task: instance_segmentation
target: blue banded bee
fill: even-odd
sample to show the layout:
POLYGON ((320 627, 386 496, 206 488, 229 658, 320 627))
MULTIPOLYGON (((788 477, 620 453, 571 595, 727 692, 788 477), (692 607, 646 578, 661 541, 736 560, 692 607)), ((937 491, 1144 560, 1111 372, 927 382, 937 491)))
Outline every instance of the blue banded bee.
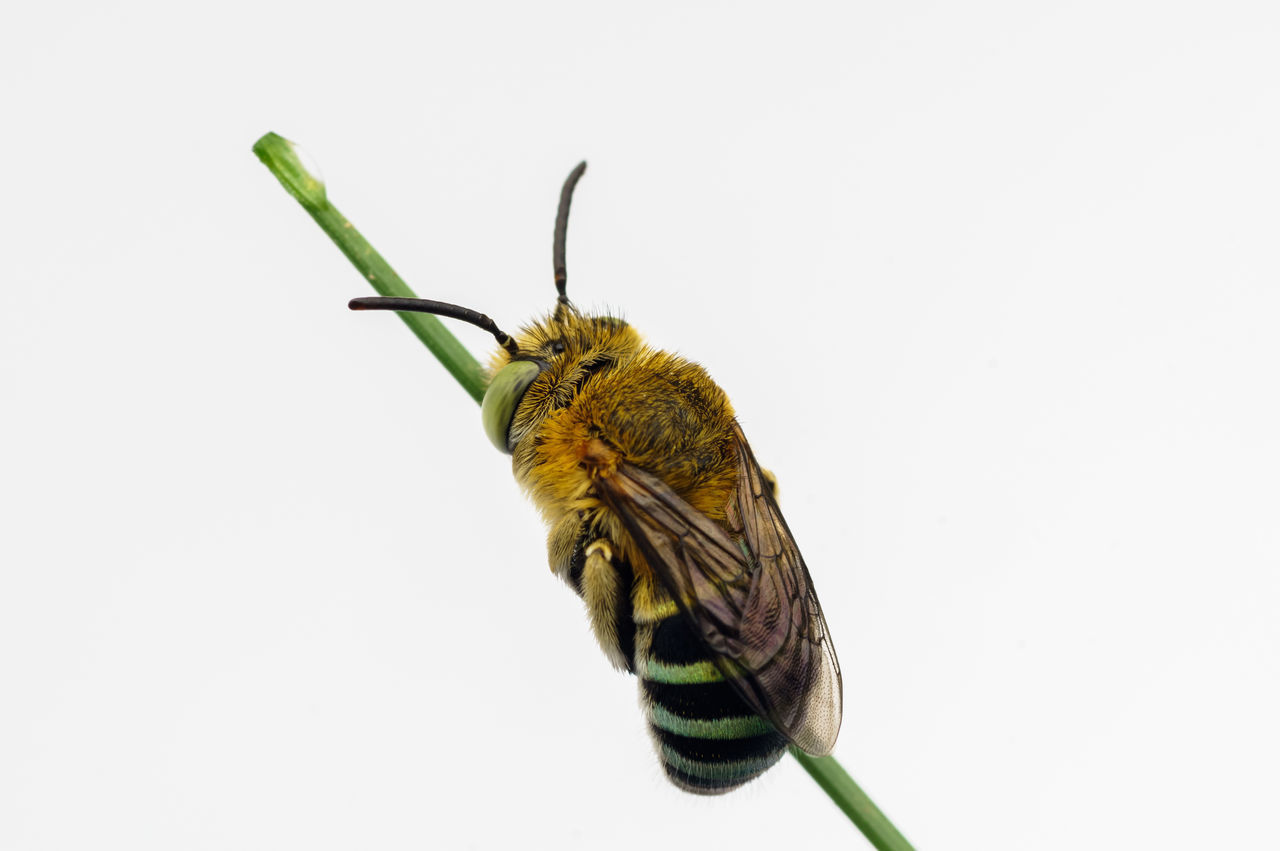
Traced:
POLYGON ((350 308, 427 312, 468 322, 493 333, 499 344, 481 410, 485 431, 498 450, 512 455, 514 476, 538 507, 549 529, 550 568, 583 599, 595 637, 612 665, 639 678, 641 702, 661 765, 672 782, 691 793, 720 794, 755 778, 776 763, 790 743, 815 756, 829 753, 837 737, 842 714, 842 683, 836 653, 807 568, 778 507, 771 478, 758 465, 724 392, 698 364, 646 346, 634 329, 620 318, 582 314, 566 296, 565 236, 572 192, 587 164, 572 171, 562 190, 554 233, 553 258, 558 299, 553 312, 510 337, 484 314, 451 304, 419 299, 357 298, 350 308))

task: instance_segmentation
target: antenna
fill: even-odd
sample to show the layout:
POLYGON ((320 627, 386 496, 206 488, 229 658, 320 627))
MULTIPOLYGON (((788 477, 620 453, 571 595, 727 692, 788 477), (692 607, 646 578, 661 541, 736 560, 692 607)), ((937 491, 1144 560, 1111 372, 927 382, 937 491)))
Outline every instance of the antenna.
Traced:
POLYGON ((572 196, 575 186, 586 170, 587 164, 584 160, 575 167, 564 182, 561 192, 555 224, 553 247, 553 256, 555 280, 559 304, 568 305, 569 301, 566 292, 567 275, 565 257, 565 248, 568 218, 572 196))
POLYGON ((514 339, 499 329, 492 319, 486 315, 474 310, 448 303, 424 299, 388 297, 361 297, 350 300, 348 307, 352 310, 388 310, 402 312, 415 312, 432 314, 460 320, 476 326, 494 335, 498 343, 514 358, 519 354, 518 345, 514 339))

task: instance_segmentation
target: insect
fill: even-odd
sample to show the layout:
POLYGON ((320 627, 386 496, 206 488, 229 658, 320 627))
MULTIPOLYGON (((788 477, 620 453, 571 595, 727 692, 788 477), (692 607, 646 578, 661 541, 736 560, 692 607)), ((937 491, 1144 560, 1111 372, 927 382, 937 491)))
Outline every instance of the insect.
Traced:
POLYGON ((633 328, 618 317, 584 315, 566 297, 565 242, 571 195, 587 164, 580 163, 564 182, 555 224, 553 258, 558 299, 553 312, 510 337, 484 314, 452 304, 419 299, 357 298, 350 308, 426 312, 465 321, 491 332, 499 344, 482 404, 484 431, 499 450, 512 455, 514 476, 536 504, 548 527, 550 568, 583 599, 595 637, 612 665, 638 676, 643 710, 663 769, 674 784, 692 793, 721 794, 760 775, 779 760, 790 743, 816 756, 830 752, 840 728, 843 689, 837 657, 811 578, 776 501, 773 480, 757 463, 723 391, 698 364, 646 346, 633 328))

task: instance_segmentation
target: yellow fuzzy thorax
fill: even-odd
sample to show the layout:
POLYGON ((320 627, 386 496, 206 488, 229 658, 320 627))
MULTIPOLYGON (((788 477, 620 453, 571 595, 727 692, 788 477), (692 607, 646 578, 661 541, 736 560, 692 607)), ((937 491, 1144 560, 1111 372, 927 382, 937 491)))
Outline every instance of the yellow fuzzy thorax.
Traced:
MULTIPOLYGON (((521 356, 547 364, 519 401, 511 427, 514 475, 540 510, 549 528, 552 564, 566 545, 562 531, 589 520, 602 536, 616 542, 635 569, 634 605, 637 621, 652 621, 671 614, 672 603, 619 521, 593 495, 593 480, 623 461, 658 476, 686 501, 713 520, 722 523, 736 482, 732 437, 733 411, 728 399, 702 367, 683 358, 647 347, 637 332, 619 318, 582 316, 568 307, 522 330, 516 337, 521 356)), ((512 359, 500 350, 490 365, 494 373, 512 359)))

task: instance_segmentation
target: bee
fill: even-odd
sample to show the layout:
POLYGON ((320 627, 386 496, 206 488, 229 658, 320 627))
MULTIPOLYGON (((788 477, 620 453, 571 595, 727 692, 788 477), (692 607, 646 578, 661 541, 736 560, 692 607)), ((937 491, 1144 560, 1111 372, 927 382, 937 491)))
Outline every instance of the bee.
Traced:
POLYGON ((511 455, 514 474, 547 523, 549 567, 583 599, 593 634, 611 664, 638 677, 642 709, 661 765, 675 786, 699 794, 721 794, 752 780, 777 763, 790 744, 816 756, 831 752, 842 715, 842 682, 835 649, 805 562, 778 507, 773 479, 758 465, 725 393, 700 365, 649 347, 628 323, 614 316, 584 314, 566 296, 565 238, 572 191, 587 167, 584 161, 565 180, 556 217, 552 254, 558 298, 553 312, 509 337, 486 315, 460 306, 422 299, 357 298, 350 308, 425 312, 469 322, 493 334, 498 343, 482 405, 484 431, 498 450, 511 455))

